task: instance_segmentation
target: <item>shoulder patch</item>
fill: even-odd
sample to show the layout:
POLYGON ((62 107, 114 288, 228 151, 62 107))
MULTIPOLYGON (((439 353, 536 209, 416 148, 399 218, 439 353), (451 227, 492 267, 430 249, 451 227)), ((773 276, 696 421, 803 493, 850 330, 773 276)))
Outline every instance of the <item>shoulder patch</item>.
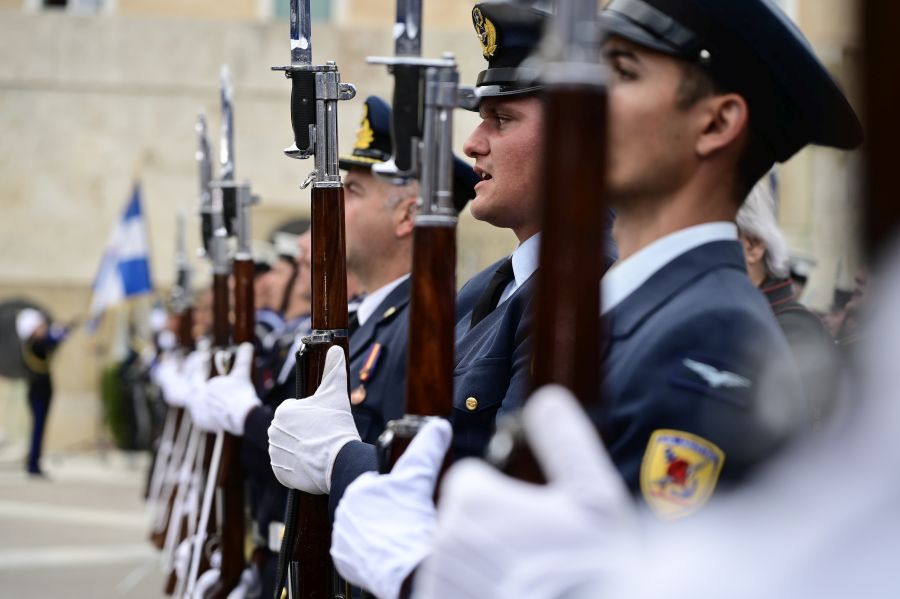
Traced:
POLYGON ((664 429, 655 431, 651 436, 641 464, 640 481, 642 495, 655 514, 662 519, 671 520, 685 517, 695 512, 707 502, 715 489, 726 455, 714 444, 698 436, 681 431, 664 429))

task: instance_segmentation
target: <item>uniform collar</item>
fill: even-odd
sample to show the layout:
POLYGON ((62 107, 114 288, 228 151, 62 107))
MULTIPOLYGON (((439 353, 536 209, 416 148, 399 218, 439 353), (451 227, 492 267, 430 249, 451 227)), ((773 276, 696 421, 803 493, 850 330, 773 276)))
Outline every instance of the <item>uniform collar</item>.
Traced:
POLYGON ((357 317, 361 327, 369 319, 384 299, 400 284, 410 277, 409 272, 369 294, 361 301, 357 310, 357 317))
POLYGON ((680 293, 714 271, 725 270, 733 270, 741 276, 745 277, 748 291, 755 289, 747 276, 742 245, 736 240, 721 240, 709 242, 694 248, 678 256, 653 273, 641 286, 604 315, 610 326, 611 338, 616 339, 628 337, 654 313, 680 293))
POLYGON ((513 278, 502 293, 498 301, 498 305, 502 304, 514 294, 519 288, 525 284, 537 269, 539 262, 540 234, 539 232, 518 245, 510 257, 513 271, 513 278))
POLYGON ((610 312, 643 285, 657 272, 678 257, 702 245, 717 241, 736 241, 738 237, 736 224, 729 222, 712 222, 686 228, 675 232, 656 240, 626 259, 618 262, 609 269, 602 281, 602 309, 604 314, 610 312))
MULTIPOLYGON (((392 321, 397 318, 396 314, 400 312, 410 300, 411 286, 411 278, 407 276, 402 278, 374 309, 365 323, 360 325, 350 337, 350 360, 353 361, 359 353, 368 347, 370 342, 382 323, 386 322, 389 317, 392 321)), ((404 314, 403 318, 407 318, 404 314)))
POLYGON ((537 233, 521 243, 511 255, 511 259, 516 286, 520 286, 531 277, 538 267, 540 240, 540 233, 537 233))

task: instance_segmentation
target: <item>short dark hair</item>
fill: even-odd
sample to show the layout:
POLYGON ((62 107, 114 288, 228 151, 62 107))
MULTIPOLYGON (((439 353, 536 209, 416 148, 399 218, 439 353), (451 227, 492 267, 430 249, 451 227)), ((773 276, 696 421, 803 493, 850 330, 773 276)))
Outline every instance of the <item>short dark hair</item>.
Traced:
MULTIPOLYGON (((762 138, 753 128, 751 115, 746 142, 737 164, 737 183, 735 191, 739 204, 743 202, 754 186, 772 167, 775 161, 772 151, 762 138)), ((679 109, 686 110, 700 100, 712 95, 729 93, 728 89, 715 80, 710 74, 697 64, 681 60, 682 74, 676 97, 676 105, 679 109)))

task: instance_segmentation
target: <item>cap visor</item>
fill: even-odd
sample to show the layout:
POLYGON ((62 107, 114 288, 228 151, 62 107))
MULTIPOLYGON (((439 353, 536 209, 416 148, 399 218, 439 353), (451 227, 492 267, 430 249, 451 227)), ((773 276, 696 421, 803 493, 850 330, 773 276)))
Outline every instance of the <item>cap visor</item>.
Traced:
POLYGON ((611 10, 603 11, 599 18, 604 42, 611 36, 618 36, 641 46, 667 54, 676 56, 680 53, 672 45, 656 36, 627 18, 611 10))
POLYGON ((339 168, 343 170, 349 170, 350 168, 357 167, 369 168, 373 165, 383 163, 384 161, 378 159, 356 156, 341 156, 339 159, 339 168))

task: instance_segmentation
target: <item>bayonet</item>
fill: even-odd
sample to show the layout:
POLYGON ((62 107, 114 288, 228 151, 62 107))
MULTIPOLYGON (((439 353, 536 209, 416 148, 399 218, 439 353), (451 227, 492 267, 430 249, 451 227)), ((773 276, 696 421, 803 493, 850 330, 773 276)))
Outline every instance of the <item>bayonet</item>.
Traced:
MULTIPOLYGON (((337 101, 352 99, 356 92, 353 85, 341 82, 337 65, 332 60, 316 66, 312 59, 312 42, 309 0, 290 0, 291 62, 289 66, 272 68, 283 72, 292 81, 291 118, 294 143, 284 151, 289 157, 303 159, 314 157, 314 169, 300 187, 311 186, 311 276, 312 282, 311 335, 304 339, 304 349, 297 357, 298 397, 308 397, 314 393, 320 382, 326 353, 333 344, 348 349, 348 325, 343 192, 338 162, 337 125, 337 101)), ((283 543, 279 558, 277 581, 277 597, 287 578, 289 597, 310 599, 345 593, 344 583, 334 576, 330 556, 330 526, 327 497, 310 495, 291 490, 288 496, 283 543)))
POLYGON ((195 129, 198 140, 198 147, 195 157, 198 164, 199 176, 199 212, 201 220, 201 228, 202 250, 205 254, 209 253, 213 230, 212 223, 212 200, 210 188, 210 183, 212 179, 212 168, 210 146, 205 113, 201 110, 198 114, 195 129))
POLYGON ((230 72, 227 65, 222 65, 220 71, 220 78, 221 82, 220 89, 221 111, 221 131, 219 151, 220 159, 220 180, 229 181, 234 179, 233 113, 233 90, 230 77, 230 72))

